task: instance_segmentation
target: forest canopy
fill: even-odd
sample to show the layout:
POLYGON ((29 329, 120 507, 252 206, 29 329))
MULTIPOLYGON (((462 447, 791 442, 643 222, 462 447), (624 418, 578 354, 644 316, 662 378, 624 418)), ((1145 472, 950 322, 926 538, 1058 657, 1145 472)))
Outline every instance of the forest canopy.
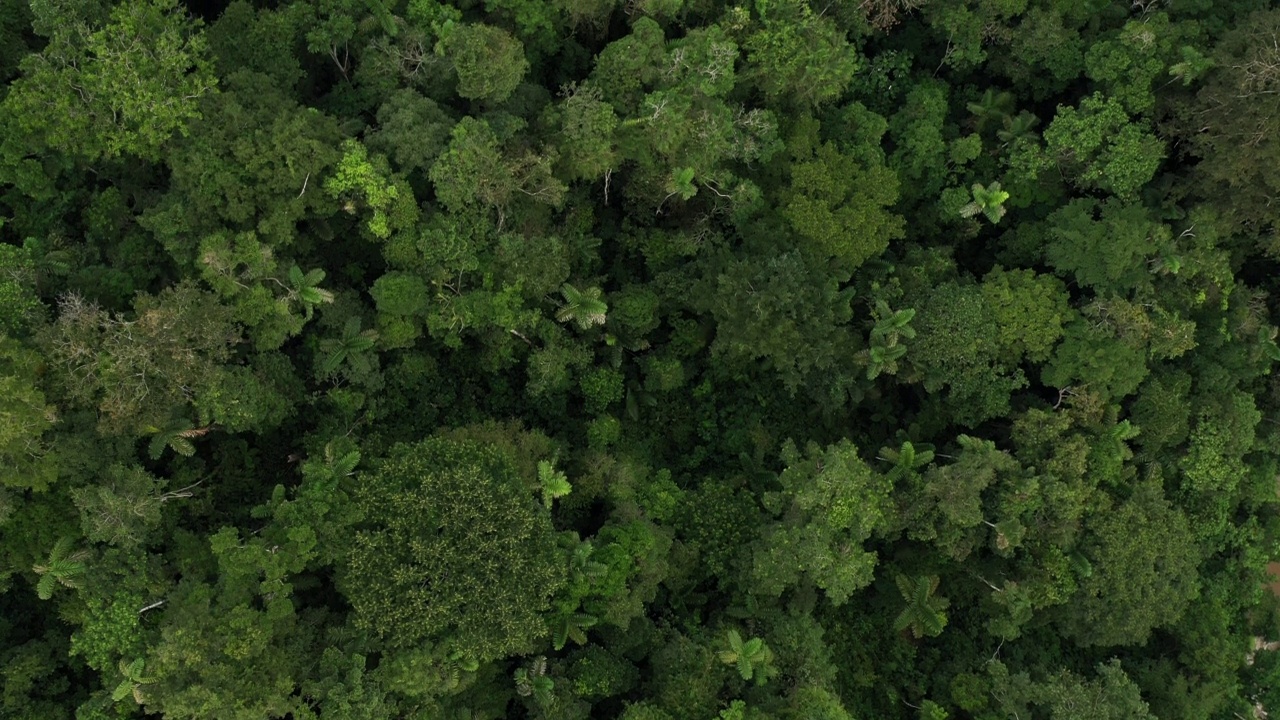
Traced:
POLYGON ((1267 566, 1280 560, 1280 294, 1280 42, 1280 10, 1266 0, 742 0, 0 0, 0 717, 39 720, 949 720, 1235 720, 1280 706, 1280 606, 1267 566))

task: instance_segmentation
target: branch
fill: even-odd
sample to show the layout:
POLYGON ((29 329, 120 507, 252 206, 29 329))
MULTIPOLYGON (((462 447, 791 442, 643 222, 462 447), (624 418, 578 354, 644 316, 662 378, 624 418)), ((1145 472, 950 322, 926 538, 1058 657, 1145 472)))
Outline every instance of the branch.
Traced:
POLYGON ((158 607, 164 604, 167 600, 161 599, 150 604, 144 607, 138 611, 138 616, 150 610, 158 607))

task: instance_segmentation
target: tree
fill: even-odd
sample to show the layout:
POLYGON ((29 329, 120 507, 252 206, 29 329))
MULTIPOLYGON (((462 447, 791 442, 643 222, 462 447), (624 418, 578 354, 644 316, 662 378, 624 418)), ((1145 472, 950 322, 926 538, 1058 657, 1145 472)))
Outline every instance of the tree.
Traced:
POLYGON ((1209 71, 1194 103, 1183 107, 1176 127, 1180 136, 1189 143, 1199 159, 1197 174, 1204 184, 1197 183, 1199 197, 1211 198, 1216 206, 1229 208, 1222 216, 1232 226, 1259 232, 1267 226, 1275 227, 1274 197, 1280 188, 1280 180, 1260 169, 1273 165, 1280 152, 1280 136, 1273 121, 1280 108, 1280 57, 1276 39, 1280 37, 1280 11, 1273 9, 1258 11, 1240 20, 1212 49, 1213 70, 1209 71))
POLYGON ((852 334, 847 325, 853 314, 851 303, 853 288, 841 289, 839 278, 831 275, 826 264, 795 251, 775 255, 729 260, 704 282, 708 288, 693 298, 699 307, 707 310, 716 322, 716 334, 711 346, 713 354, 739 363, 763 360, 779 375, 788 388, 796 389, 819 373, 827 372, 845 359, 852 366, 852 334), (797 347, 807 348, 805 353, 795 353, 797 347))
POLYGON ((365 145, 355 140, 346 140, 342 145, 343 154, 332 176, 325 180, 324 189, 332 198, 345 200, 344 208, 349 214, 357 210, 356 201, 361 202, 373 212, 366 227, 375 238, 385 240, 395 232, 412 227, 418 219, 420 213, 409 184, 391 174, 385 158, 376 155, 371 157, 365 145))
POLYGON ((385 155, 399 172, 410 173, 415 171, 426 172, 437 158, 446 148, 455 119, 442 105, 409 87, 394 92, 378 109, 376 127, 366 134, 365 141, 370 150, 385 155))
POLYGON ((51 454, 44 436, 58 421, 57 408, 47 403, 46 394, 40 390, 39 380, 45 364, 41 354, 0 332, 0 486, 44 490, 57 476, 57 454, 51 454))
POLYGON ((112 314, 74 295, 63 297, 58 321, 42 333, 42 344, 52 364, 57 367, 71 397, 98 408, 102 429, 115 433, 143 433, 147 427, 166 427, 173 416, 190 412, 194 396, 214 389, 220 379, 220 364, 230 359, 233 345, 241 339, 229 309, 219 303, 215 297, 187 282, 167 289, 156 295, 140 294, 135 301, 132 317, 112 314))
POLYGON ((1013 391, 1025 385, 1026 381, 1018 365, 1021 359, 1015 349, 1002 346, 1003 335, 996 323, 994 306, 988 304, 980 285, 945 282, 929 290, 921 303, 916 305, 917 313, 913 323, 917 336, 912 345, 908 361, 926 390, 933 392, 948 387, 953 417, 959 422, 971 425, 1006 412, 1013 391))
POLYGON ((787 468, 778 476, 782 491, 765 493, 765 507, 778 519, 760 528, 753 558, 752 577, 756 593, 775 596, 805 577, 824 591, 829 602, 838 606, 848 601, 855 592, 871 583, 878 555, 862 546, 887 524, 891 481, 865 465, 853 444, 846 440, 823 448, 812 442, 803 453, 792 443, 784 444, 782 456, 787 468))
POLYGON ((1022 94, 1038 100, 1059 93, 1083 71, 1086 41, 1082 38, 1079 25, 1057 8, 1031 6, 1015 27, 1001 29, 1009 39, 1008 48, 991 54, 987 66, 1013 81, 1017 90, 1022 94))
MULTIPOLYGON (((827 142, 817 145, 816 138, 804 137, 801 130, 791 142, 796 158, 790 169, 790 184, 781 194, 781 212, 797 233, 807 240, 803 249, 820 258, 835 258, 841 267, 851 273, 870 259, 880 255, 894 239, 901 238, 903 231, 903 219, 886 210, 898 199, 898 179, 884 166, 882 157, 864 160, 840 151, 835 143, 827 142)), ((816 123, 800 126, 811 132, 816 130, 816 123)))
POLYGON ((458 76, 457 92, 461 97, 499 103, 507 99, 519 84, 529 67, 521 42, 502 29, 488 25, 467 23, 454 26, 440 44, 441 51, 449 58, 458 76))
POLYGON ((759 1, 754 5, 758 16, 758 27, 745 41, 751 77, 769 98, 785 96, 802 105, 817 105, 838 97, 849 84, 860 63, 855 50, 832 20, 817 13, 806 3, 795 0, 785 0, 777 3, 759 1))
POLYGON ((121 659, 119 663, 119 671, 124 678, 111 694, 114 701, 119 701, 131 695, 136 703, 143 704, 145 699, 141 686, 153 683, 154 679, 143 675, 145 659, 140 657, 130 662, 121 659))
MULTIPOLYGON (((1086 75, 1106 89, 1108 96, 1118 99, 1131 114, 1148 113, 1156 103, 1152 86, 1176 57, 1175 49, 1181 25, 1173 23, 1165 13, 1157 13, 1140 19, 1129 20, 1111 39, 1101 40, 1091 45, 1085 57, 1086 75)), ((1189 65, 1182 73, 1187 75, 1191 70, 1189 65)))
MULTIPOLYGON (((301 105, 287 92, 272 82, 270 75, 239 69, 220 82, 220 91, 201 100, 199 117, 190 123, 188 136, 171 141, 165 158, 171 174, 162 199, 144 210, 138 222, 156 235, 176 261, 184 265, 204 262, 209 235, 236 236, 248 233, 266 247, 255 250, 288 267, 288 260, 283 256, 299 237, 300 224, 310 218, 331 216, 337 209, 323 187, 323 180, 334 172, 333 167, 343 156, 337 119, 301 105)), ((241 260, 252 267, 257 259, 251 255, 241 260)), ((263 273, 280 277, 271 269, 263 273)))
POLYGON ((188 122, 199 117, 198 100, 213 91, 216 83, 205 40, 197 26, 181 14, 175 0, 131 0, 113 7, 107 25, 95 30, 75 21, 55 27, 48 47, 22 61, 24 75, 4 100, 5 111, 14 115, 29 130, 38 133, 50 147, 94 159, 127 153, 158 160, 161 147, 175 134, 186 135, 188 122))
POLYGON ((1123 199, 1134 199, 1139 189, 1152 178, 1165 155, 1163 143, 1139 123, 1130 118, 1119 101, 1097 92, 1081 101, 1078 107, 1061 106, 1044 134, 1049 152, 1073 181, 1085 189, 1097 189, 1110 192, 1123 199))
POLYGON ((1103 328, 1080 318, 1065 326, 1063 339, 1048 362, 1042 368, 1041 381, 1052 387, 1065 388, 1081 383, 1087 385, 1089 391, 1107 399, 1123 398, 1137 390, 1149 371, 1144 347, 1125 342, 1103 328))
POLYGON ((1124 292, 1143 287, 1152 281, 1146 262, 1162 250, 1171 249, 1171 233, 1167 227, 1153 219, 1149 210, 1137 203, 1126 203, 1113 198, 1100 203, 1090 199, 1073 200, 1053 213, 1049 220, 1049 241, 1044 248, 1045 259, 1059 272, 1072 274, 1077 282, 1101 292, 1124 292))
POLYGON ((192 497, 197 483, 174 490, 166 491, 164 481, 147 472, 142 467, 112 464, 96 483, 71 490, 72 500, 80 512, 81 526, 88 540, 131 549, 143 544, 154 530, 161 524, 165 506, 174 500, 192 497))
POLYGON ((46 562, 33 566, 33 570, 40 578, 37 587, 37 594, 41 600, 49 600, 59 585, 74 589, 80 587, 80 577, 86 570, 85 560, 90 556, 87 549, 72 551, 74 539, 70 537, 62 537, 50 551, 46 562))
POLYGON ((748 681, 754 680, 757 685, 763 685, 771 675, 772 652, 762 638, 756 637, 744 641, 738 631, 731 629, 727 633, 728 648, 719 652, 719 658, 724 664, 734 666, 743 680, 748 681))
POLYGON ((907 604, 894 621, 894 629, 900 631, 910 629, 912 635, 918 639, 926 636, 933 637, 940 635, 947 623, 946 608, 950 605, 947 598, 934 595, 939 583, 938 576, 926 576, 910 577, 899 574, 894 581, 907 604))
POLYGON ((982 213, 992 224, 997 224, 1007 211, 1002 204, 1009 199, 1009 193, 1002 191, 998 181, 985 188, 981 183, 975 183, 971 189, 973 201, 961 208, 960 216, 968 218, 982 213))
POLYGON ((1131 645, 1145 643, 1153 630, 1176 622, 1198 592, 1197 571, 1200 554, 1186 516, 1166 500, 1157 484, 1144 483, 1135 488, 1133 495, 1109 512, 1095 512, 1088 521, 1084 548, 1093 570, 1080 579, 1080 592, 1061 612, 1061 629, 1082 645, 1131 645))
POLYGON ((561 140, 558 144, 562 153, 561 161, 566 166, 568 177, 593 180, 604 176, 622 163, 615 134, 620 121, 612 105, 604 101, 603 94, 594 84, 584 83, 566 87, 563 99, 552 109, 548 109, 548 121, 560 128, 561 140))
POLYGON ((1123 670, 1118 659, 1096 665, 1097 676, 1089 680, 1067 670, 1052 672, 1041 682, 1034 682, 1026 672, 1011 675, 1003 663, 994 661, 988 670, 993 679, 992 694, 1000 711, 1007 715, 1030 715, 1027 710, 1028 703, 1044 709, 1051 720, 1153 720, 1154 716, 1143 699, 1141 689, 1123 670))
POLYGON ((37 280, 36 258, 30 247, 19 247, 0 243, 0 309, 0 334, 16 336, 27 328, 39 315, 41 304, 36 294, 37 280))
POLYGON ((548 606, 548 599, 565 581, 548 513, 518 476, 510 458, 497 448, 472 442, 434 438, 410 445, 400 445, 356 486, 352 497, 362 516, 341 565, 340 588, 353 605, 356 626, 373 631, 382 646, 401 649, 423 640, 444 641, 467 656, 482 661, 528 650, 547 633, 541 614, 548 606))
POLYGON ((500 230, 512 205, 523 196, 543 204, 559 207, 564 198, 567 187, 551 174, 553 157, 549 154, 539 154, 529 150, 508 152, 503 148, 498 136, 487 121, 466 116, 453 128, 449 145, 431 168, 429 175, 441 203, 455 212, 466 212, 478 206, 496 211, 500 230))
POLYGON ((564 283, 561 287, 561 291, 564 301, 556 315, 556 319, 563 323, 573 322, 582 330, 587 330, 596 325, 601 325, 605 324, 608 305, 602 300, 602 291, 597 287, 590 287, 583 291, 579 291, 572 284, 564 283))

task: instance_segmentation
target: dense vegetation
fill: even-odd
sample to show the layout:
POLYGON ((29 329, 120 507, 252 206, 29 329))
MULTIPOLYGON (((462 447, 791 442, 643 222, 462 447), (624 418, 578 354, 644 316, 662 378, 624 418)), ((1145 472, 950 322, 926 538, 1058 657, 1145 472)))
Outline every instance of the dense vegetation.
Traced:
POLYGON ((1229 720, 1280 706, 1280 653, 1252 649, 1280 632, 1265 566, 1280 555, 1280 345, 1280 11, 1265 0, 531 0, 211 0, 0 0, 0 717, 31 719, 351 720, 501 718, 661 720, 1229 720))

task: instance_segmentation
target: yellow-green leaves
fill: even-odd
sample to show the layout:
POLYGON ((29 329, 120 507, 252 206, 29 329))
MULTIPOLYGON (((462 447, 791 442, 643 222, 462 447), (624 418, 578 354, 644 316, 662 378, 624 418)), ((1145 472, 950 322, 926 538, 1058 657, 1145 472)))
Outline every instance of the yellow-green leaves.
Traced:
POLYGON ((364 145, 356 140, 347 140, 342 144, 343 155, 333 175, 325 181, 324 187, 330 196, 343 201, 342 210, 352 214, 356 213, 362 205, 372 213, 365 227, 376 239, 385 240, 395 231, 413 226, 420 214, 412 191, 404 180, 392 176, 384 158, 378 155, 370 156, 364 145))

